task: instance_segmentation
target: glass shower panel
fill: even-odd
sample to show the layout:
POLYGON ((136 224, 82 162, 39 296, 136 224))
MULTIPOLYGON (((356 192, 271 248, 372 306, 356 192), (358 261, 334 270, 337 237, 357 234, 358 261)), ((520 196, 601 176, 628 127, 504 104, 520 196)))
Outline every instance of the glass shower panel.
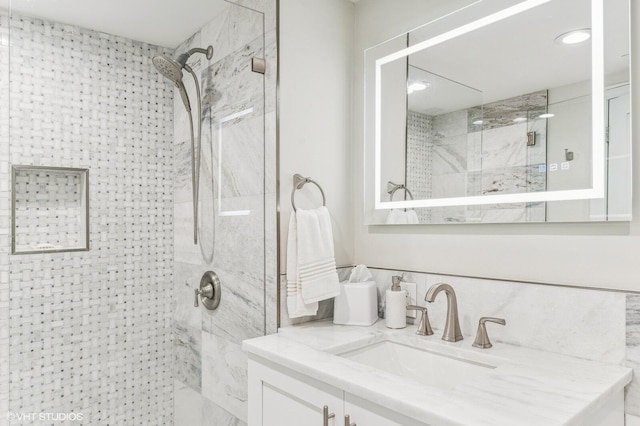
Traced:
MULTIPOLYGON (((194 311, 188 299, 193 294, 191 289, 180 286, 180 311, 176 312, 176 349, 175 425, 211 424, 210 414, 214 412, 221 425, 247 421, 247 359, 241 348, 242 340, 265 335, 265 76, 252 70, 253 60, 265 58, 264 13, 230 3, 221 17, 213 20, 178 50, 212 44, 215 57, 198 71, 203 93, 203 128, 200 194, 200 234, 199 253, 188 240, 189 235, 176 225, 176 282, 187 281, 192 288, 205 270, 213 270, 219 275, 222 289, 221 301, 217 309, 194 311), (193 413, 202 413, 200 418, 192 418, 193 413)), ((174 137, 183 145, 184 134, 178 132, 174 137)))

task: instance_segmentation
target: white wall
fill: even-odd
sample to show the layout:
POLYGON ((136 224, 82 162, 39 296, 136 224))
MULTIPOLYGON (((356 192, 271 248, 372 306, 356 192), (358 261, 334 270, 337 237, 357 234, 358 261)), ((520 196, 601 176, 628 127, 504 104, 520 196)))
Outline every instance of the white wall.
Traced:
MULTIPOLYGON (((402 227, 363 226, 363 109, 363 49, 414 27, 419 16, 422 21, 441 15, 443 10, 461 2, 402 0, 361 0, 356 6, 354 109, 353 201, 355 238, 354 261, 376 267, 433 272, 549 283, 612 288, 640 291, 640 189, 635 184, 633 209, 635 221, 628 223, 463 225, 433 225, 402 227)), ((637 133, 634 137, 634 183, 640 176, 640 137, 637 133)), ((632 47, 633 68, 640 67, 640 43, 632 47)), ((632 1, 632 23, 640 24, 640 5, 632 1)), ((632 88, 632 102, 636 106, 640 100, 640 85, 632 88)), ((632 122, 634 128, 640 128, 640 114, 634 114, 632 122)), ((632 40, 639 40, 640 30, 637 25, 632 30, 632 40)))
MULTIPOLYGON (((345 0, 280 0, 279 27, 280 58, 279 125, 279 157, 281 267, 284 271, 289 216, 292 210, 290 199, 293 174, 298 173, 313 178, 323 187, 327 198, 327 208, 331 211, 337 265, 353 264, 353 228, 351 187, 354 174, 351 168, 352 97, 353 37, 354 4, 345 0)), ((296 206, 309 208, 318 206, 322 198, 314 185, 308 185, 296 194, 296 206)))

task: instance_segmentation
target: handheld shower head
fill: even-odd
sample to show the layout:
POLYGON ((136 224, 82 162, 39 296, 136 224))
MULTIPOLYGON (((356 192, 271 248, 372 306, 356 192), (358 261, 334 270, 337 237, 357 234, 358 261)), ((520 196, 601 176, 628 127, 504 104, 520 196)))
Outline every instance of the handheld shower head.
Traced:
POLYGON ((157 56, 153 57, 152 61, 157 70, 164 76, 173 82, 176 83, 182 80, 182 69, 184 64, 180 64, 175 60, 162 55, 157 56))
POLYGON ((175 60, 164 56, 160 55, 154 57, 152 61, 157 70, 165 77, 172 81, 175 85, 180 93, 183 103, 187 111, 190 112, 191 110, 189 99, 182 79, 183 75, 182 70, 185 64, 181 64, 175 60))
POLYGON ((192 177, 193 203, 194 225, 194 244, 197 244, 198 236, 198 206, 199 178, 201 143, 201 133, 202 129, 201 118, 201 102, 200 87, 197 76, 191 67, 186 63, 190 56, 196 53, 201 53, 206 55, 207 60, 211 60, 213 56, 213 47, 209 45, 207 49, 197 48, 193 48, 174 59, 161 55, 153 57, 152 61, 157 70, 165 77, 174 83, 180 94, 184 105, 188 113, 191 137, 192 177), (195 82, 197 100, 198 116, 197 114, 198 132, 197 144, 194 134, 194 127, 190 104, 187 92, 184 84, 182 80, 183 76, 183 69, 190 73, 195 82))

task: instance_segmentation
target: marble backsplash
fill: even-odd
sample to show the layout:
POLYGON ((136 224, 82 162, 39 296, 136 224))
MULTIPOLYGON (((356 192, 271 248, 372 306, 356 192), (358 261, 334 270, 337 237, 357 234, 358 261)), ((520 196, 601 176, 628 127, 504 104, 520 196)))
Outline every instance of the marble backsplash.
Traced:
MULTIPOLYGON (((640 411, 640 294, 509 281, 370 268, 378 289, 379 316, 384 319, 385 305, 385 291, 390 288, 392 275, 402 275, 405 281, 415 283, 417 288, 417 303, 428 308, 429 319, 437 337, 442 333, 446 319, 447 304, 445 295, 441 295, 432 303, 425 302, 424 297, 429 287, 442 282, 452 285, 456 293, 461 330, 468 339, 475 335, 479 319, 484 316, 500 317, 506 320, 506 326, 489 324, 488 333, 492 341, 521 346, 607 363, 624 365, 634 370, 634 379, 626 389, 625 409, 628 425, 640 425, 640 411)), ((318 316, 289 319, 286 312, 286 300, 280 300, 280 327, 333 318, 333 300, 321 302, 318 316)), ((341 282, 349 278, 352 267, 345 267, 338 270, 341 282)), ((286 294, 286 276, 282 274, 280 285, 281 294, 286 294)))
POLYGON ((487 328, 492 341, 533 348, 580 358, 627 366, 634 369, 634 379, 626 390, 625 410, 628 415, 640 416, 640 295, 620 292, 465 277, 375 269, 369 269, 378 285, 379 311, 384 317, 385 302, 384 293, 390 286, 392 275, 403 275, 406 281, 416 283, 418 304, 427 307, 430 322, 436 335, 441 334, 445 323, 447 304, 445 295, 439 295, 433 304, 425 302, 424 297, 430 286, 443 282, 450 284, 455 290, 457 298, 460 324, 463 334, 467 336, 475 336, 479 318, 485 316, 505 318, 506 326, 490 324, 487 328))
MULTIPOLYGON (((625 365, 634 370, 634 379, 626 390, 625 410, 629 421, 639 421, 634 416, 640 416, 640 294, 519 282, 369 268, 378 286, 379 316, 384 319, 385 305, 385 291, 390 288, 392 275, 402 275, 407 282, 416 283, 418 304, 428 308, 429 319, 437 337, 442 334, 446 318, 447 303, 445 295, 439 295, 433 304, 425 302, 424 297, 430 286, 443 282, 450 284, 456 292, 461 330, 467 339, 475 335, 479 318, 487 315, 506 319, 506 326, 489 324, 488 333, 492 341, 527 347, 607 363, 625 365)), ((281 303, 281 327, 331 318, 333 313, 333 301, 329 300, 321 303, 318 315, 290 320, 286 313, 286 303, 281 303)), ((348 279, 351 267, 339 268, 340 281, 348 279)), ((284 274, 281 278, 281 291, 286 292, 286 282, 284 274)))

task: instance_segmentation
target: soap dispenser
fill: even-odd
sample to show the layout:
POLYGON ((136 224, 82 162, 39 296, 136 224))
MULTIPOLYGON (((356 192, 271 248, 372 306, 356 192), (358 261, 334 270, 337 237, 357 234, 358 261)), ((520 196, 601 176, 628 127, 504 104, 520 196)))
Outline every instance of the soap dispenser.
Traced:
POLYGON ((406 328, 406 291, 402 289, 400 283, 402 280, 402 276, 392 276, 392 285, 390 289, 386 291, 386 304, 385 315, 386 327, 394 329, 406 328))

